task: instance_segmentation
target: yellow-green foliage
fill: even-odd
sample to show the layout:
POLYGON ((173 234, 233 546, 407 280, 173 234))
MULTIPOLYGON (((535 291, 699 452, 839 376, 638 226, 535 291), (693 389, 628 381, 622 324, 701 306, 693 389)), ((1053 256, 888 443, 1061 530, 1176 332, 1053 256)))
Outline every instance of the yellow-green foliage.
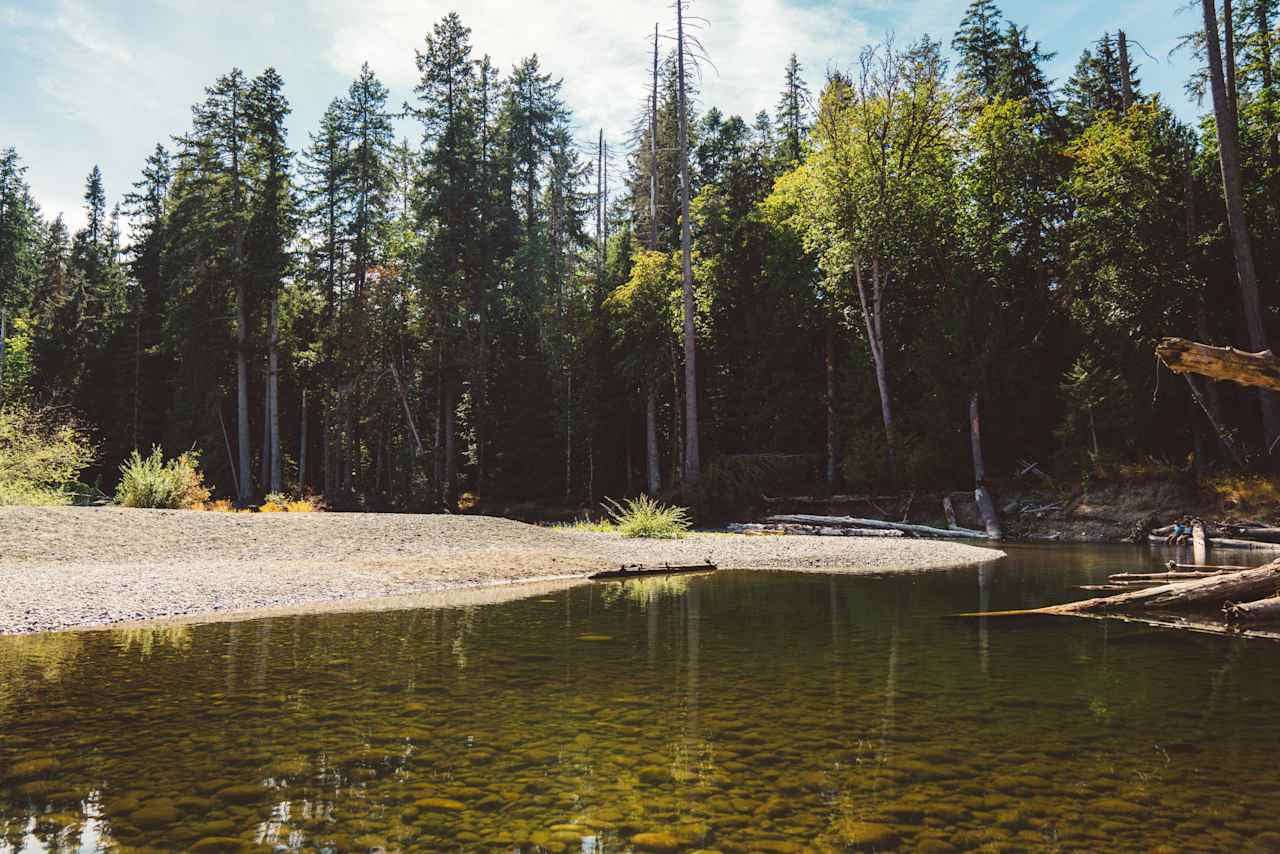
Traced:
POLYGON ((81 471, 93 462, 95 453, 84 431, 66 414, 53 409, 37 410, 19 403, 0 408, 0 505, 63 505, 73 501, 75 482, 81 471))
POLYGON ((1224 508, 1228 510, 1269 517, 1280 516, 1280 482, 1273 478, 1254 475, 1228 475, 1224 474, 1209 479, 1206 484, 1222 501, 1224 508))
POLYGON ((560 529, 582 531, 598 533, 617 533, 617 526, 610 520, 594 520, 585 516, 568 523, 558 523, 552 527, 560 529))
POLYGON ((684 536, 691 526, 691 519, 687 508, 669 505, 643 495, 620 504, 612 499, 605 499, 608 514, 620 534, 625 537, 648 538, 679 538, 684 536))
POLYGON ((184 453, 166 462, 159 447, 155 447, 148 458, 143 459, 137 450, 133 451, 130 459, 121 466, 121 480, 116 493, 116 501, 125 507, 168 509, 192 509, 203 506, 210 494, 198 465, 198 453, 194 451, 184 453))
POLYGON ((268 513, 279 512, 302 513, 319 512, 324 509, 323 503, 317 498, 309 496, 304 496, 297 498, 293 498, 283 493, 271 493, 266 496, 262 505, 258 508, 259 512, 268 513))

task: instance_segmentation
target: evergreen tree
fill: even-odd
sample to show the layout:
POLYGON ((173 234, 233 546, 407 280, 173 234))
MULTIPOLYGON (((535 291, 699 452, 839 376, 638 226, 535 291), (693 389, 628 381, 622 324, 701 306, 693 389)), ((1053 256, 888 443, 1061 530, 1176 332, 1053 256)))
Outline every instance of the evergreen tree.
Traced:
POLYGON ((808 131, 808 123, 811 95, 801 75, 802 69, 796 54, 792 53, 787 65, 784 76, 784 86, 775 109, 775 116, 778 126, 783 130, 782 150, 783 158, 792 163, 798 162, 801 158, 803 141, 808 131))

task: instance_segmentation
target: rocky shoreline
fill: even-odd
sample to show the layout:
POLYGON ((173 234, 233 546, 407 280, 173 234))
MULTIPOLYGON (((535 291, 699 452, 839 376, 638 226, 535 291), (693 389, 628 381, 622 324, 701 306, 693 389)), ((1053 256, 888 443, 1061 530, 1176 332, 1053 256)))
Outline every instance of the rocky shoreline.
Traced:
POLYGON ((680 540, 634 540, 613 535, 541 527, 492 517, 390 514, 236 514, 96 508, 8 508, 0 508, 0 634, 27 633, 172 618, 193 618, 334 609, 334 604, 396 606, 385 601, 392 597, 434 595, 431 604, 447 604, 446 594, 523 583, 569 583, 614 564, 712 561, 723 567, 871 573, 936 569, 996 560, 1002 552, 954 542, 818 537, 750 537, 721 534, 694 534, 680 540))

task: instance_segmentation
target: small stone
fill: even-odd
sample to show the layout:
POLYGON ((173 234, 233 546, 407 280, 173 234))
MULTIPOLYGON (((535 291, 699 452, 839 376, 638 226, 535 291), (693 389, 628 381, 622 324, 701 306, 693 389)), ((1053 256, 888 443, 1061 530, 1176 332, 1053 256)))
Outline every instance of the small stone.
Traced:
POLYGON ((634 835, 631 839, 632 844, 641 850, 659 852, 677 852, 681 846, 679 840, 672 834, 668 832, 646 832, 634 835))

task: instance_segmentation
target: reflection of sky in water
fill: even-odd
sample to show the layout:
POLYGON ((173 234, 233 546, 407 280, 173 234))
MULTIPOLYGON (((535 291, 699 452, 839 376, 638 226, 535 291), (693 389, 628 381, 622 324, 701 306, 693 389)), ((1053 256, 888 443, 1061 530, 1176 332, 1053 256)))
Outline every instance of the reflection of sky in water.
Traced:
POLYGON ((1067 598, 1070 588, 1143 563, 1142 553, 1128 548, 1015 549, 1007 562, 949 572, 877 577, 726 572, 588 585, 499 605, 275 618, 270 620, 0 639, 0 852, 94 851, 111 844, 196 851, 485 850, 603 853, 634 848, 790 851, 989 846, 1135 851, 1170 843, 1182 850, 1218 851, 1266 844, 1280 827, 1273 805, 1280 646, 1085 620, 944 621, 946 613, 1041 605, 1067 598))

